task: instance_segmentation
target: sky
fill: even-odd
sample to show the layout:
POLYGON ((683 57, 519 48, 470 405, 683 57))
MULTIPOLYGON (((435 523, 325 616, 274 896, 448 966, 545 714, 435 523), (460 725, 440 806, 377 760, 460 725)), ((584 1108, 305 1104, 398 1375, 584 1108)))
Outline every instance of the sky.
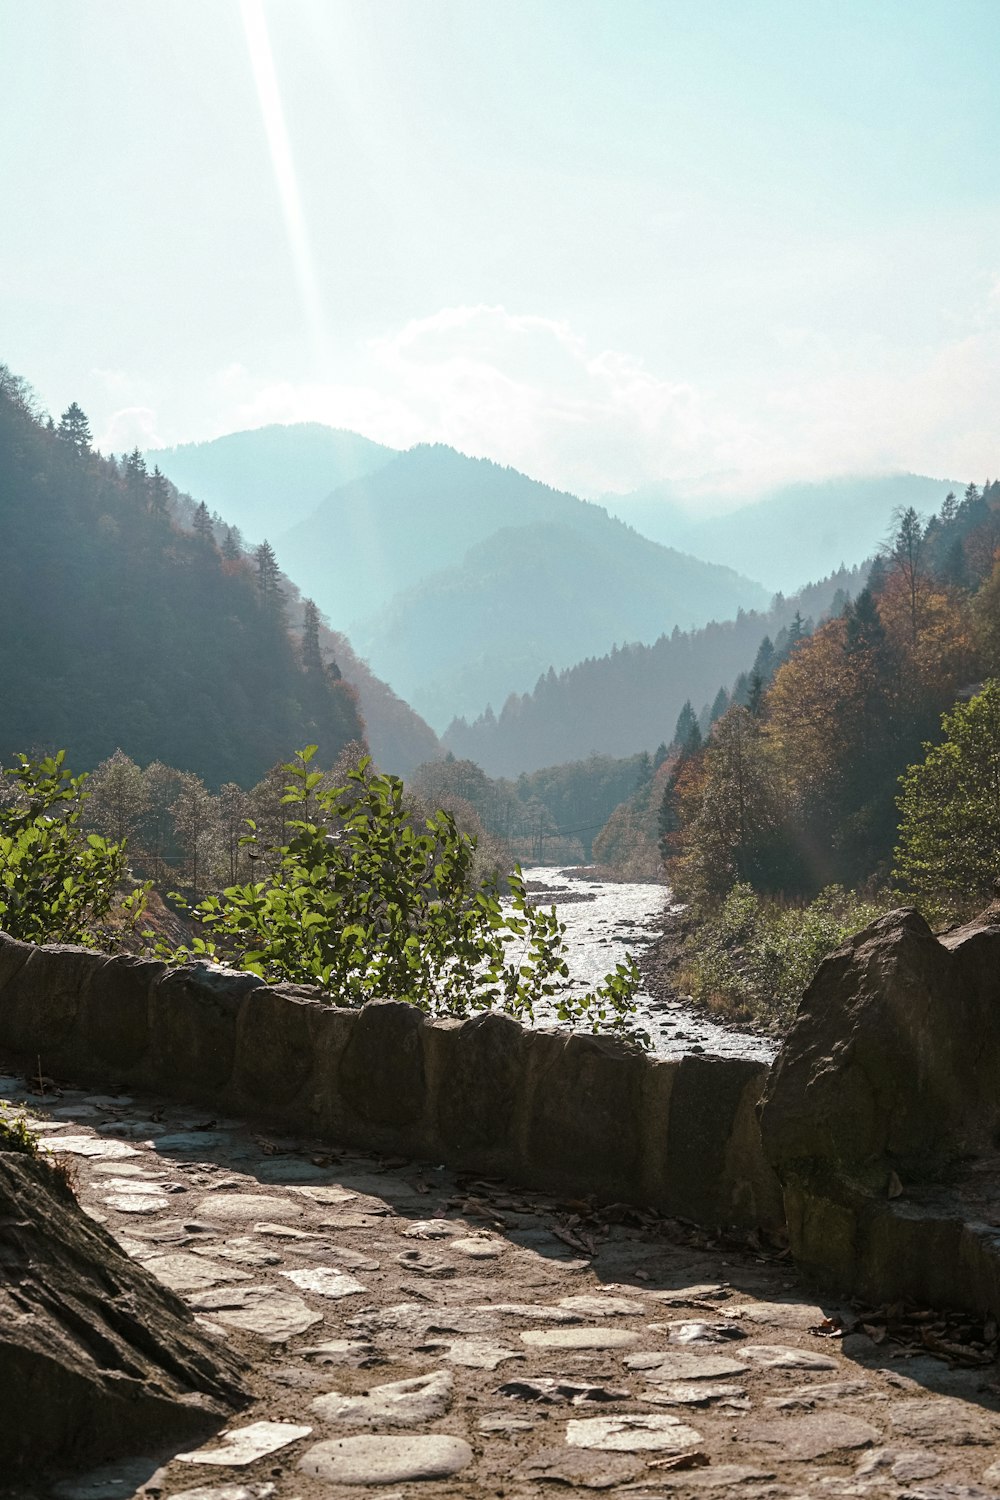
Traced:
POLYGON ((103 451, 172 445, 273 422, 324 421, 399 447, 439 440, 588 496, 669 480, 683 493, 750 493, 782 480, 902 469, 977 482, 1000 471, 1000 101, 994 77, 1000 34, 996 0, 391 0, 0 0, 0 360, 29 381, 53 414, 78 400, 103 451))

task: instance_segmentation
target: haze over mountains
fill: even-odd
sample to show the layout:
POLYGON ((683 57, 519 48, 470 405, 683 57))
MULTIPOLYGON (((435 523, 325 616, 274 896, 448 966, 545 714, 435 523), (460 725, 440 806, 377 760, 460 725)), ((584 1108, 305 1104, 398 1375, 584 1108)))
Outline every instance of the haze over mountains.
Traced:
POLYGON ((770 490, 737 509, 719 510, 719 499, 706 493, 698 512, 670 484, 653 484, 627 494, 601 497, 606 508, 648 537, 708 560, 734 567, 764 584, 771 591, 793 592, 806 583, 827 575, 840 565, 855 566, 874 554, 887 537, 895 510, 912 506, 919 512, 936 512, 950 488, 960 496, 966 485, 912 474, 835 477, 820 482, 788 484, 770 490))
POLYGON ((551 667, 560 672, 626 643, 652 644, 677 627, 685 631, 767 608, 776 589, 789 594, 845 564, 859 565, 877 549, 898 506, 936 507, 949 486, 944 482, 917 475, 883 475, 783 486, 728 514, 696 514, 669 485, 655 485, 596 504, 542 484, 515 470, 438 445, 421 445, 401 453, 352 433, 307 423, 268 427, 151 454, 172 481, 218 509, 253 541, 268 536, 285 571, 379 675, 440 733, 455 718, 475 719, 491 704, 498 713, 510 695, 528 693, 551 667))

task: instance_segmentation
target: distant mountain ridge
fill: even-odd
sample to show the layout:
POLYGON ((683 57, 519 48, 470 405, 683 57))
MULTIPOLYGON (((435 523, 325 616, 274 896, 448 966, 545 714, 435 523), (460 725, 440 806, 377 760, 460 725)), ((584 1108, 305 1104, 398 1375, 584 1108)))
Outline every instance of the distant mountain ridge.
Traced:
MULTIPOLYGON (((649 485, 625 495, 607 495, 601 498, 607 509, 648 537, 693 553, 701 558, 739 568, 775 591, 792 592, 810 579, 824 577, 841 565, 855 566, 875 553, 889 531, 894 510, 912 505, 919 512, 936 512, 950 488, 961 496, 966 484, 906 473, 839 477, 817 482, 786 484, 765 493, 750 503, 724 513, 699 516, 681 501, 679 489, 670 483, 649 485)), ((706 495, 705 506, 711 508, 713 501, 706 495)))
POLYGON ((396 455, 396 451, 357 434, 314 422, 267 426, 226 435, 213 440, 151 451, 145 456, 151 468, 155 463, 178 488, 203 501, 254 543, 275 537, 312 513, 332 490, 376 469, 396 455))
POLYGON ((550 665, 565 666, 625 639, 652 639, 677 624, 686 628, 767 604, 766 590, 731 569, 707 563, 649 541, 597 506, 484 459, 469 458, 448 447, 421 445, 334 491, 310 517, 275 540, 281 563, 385 678, 431 722, 441 726, 462 709, 472 711, 528 685, 550 665))

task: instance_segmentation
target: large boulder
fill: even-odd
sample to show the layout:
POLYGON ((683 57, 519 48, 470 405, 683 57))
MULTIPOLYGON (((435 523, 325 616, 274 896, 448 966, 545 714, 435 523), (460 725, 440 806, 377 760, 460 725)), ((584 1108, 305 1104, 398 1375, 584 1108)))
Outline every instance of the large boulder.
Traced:
POLYGON ((139 1452, 149 1455, 217 1430, 243 1398, 237 1362, 202 1332, 180 1300, 125 1254, 107 1232, 84 1214, 62 1175, 42 1159, 8 1148, 8 1136, 0 1131, 0 1435, 0 1471, 6 1480, 42 1470, 72 1467, 139 1452))
POLYGON ((985 1205, 1000 1183, 1000 912, 993 907, 979 919, 938 939, 915 909, 896 910, 865 929, 823 963, 803 999, 796 1020, 769 1077, 761 1107, 763 1145, 782 1185, 793 1254, 806 1270, 827 1283, 880 1300, 907 1296, 994 1313, 1000 1311, 1000 1228, 990 1226, 985 1205))

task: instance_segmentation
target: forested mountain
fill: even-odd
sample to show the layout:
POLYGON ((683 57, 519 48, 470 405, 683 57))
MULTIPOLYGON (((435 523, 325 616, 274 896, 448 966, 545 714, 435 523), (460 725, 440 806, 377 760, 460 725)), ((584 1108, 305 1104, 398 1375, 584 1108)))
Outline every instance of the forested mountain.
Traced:
POLYGON ((74 403, 57 426, 39 417, 26 384, 0 366, 0 556, 4 561, 0 606, 0 762, 21 751, 66 747, 76 768, 91 767, 120 748, 142 764, 157 760, 200 774, 212 786, 231 781, 251 786, 276 762, 307 742, 317 742, 326 762, 365 732, 354 692, 323 657, 316 628, 307 627, 300 641, 288 631, 285 600, 272 554, 248 559, 225 528, 218 534, 204 505, 178 509, 171 485, 136 452, 120 464, 93 453, 85 414, 74 403), (189 532, 178 521, 185 514, 192 518, 189 532))
POLYGON ((444 752, 434 731, 387 683, 373 673, 366 662, 357 655, 347 637, 321 625, 319 634, 324 653, 337 662, 346 681, 356 690, 371 753, 381 769, 401 777, 408 777, 416 766, 441 756, 444 752))
POLYGON ((458 707, 470 711, 531 681, 549 665, 566 666, 623 638, 654 638, 675 624, 696 625, 765 603, 765 591, 742 576, 650 542, 597 507, 485 460, 469 459, 448 448, 421 446, 399 456, 371 475, 340 488, 308 519, 276 542, 283 566, 310 592, 338 626, 351 622, 351 638, 377 671, 434 723, 446 723, 458 707))
POLYGON ((155 463, 178 488, 197 497, 256 542, 275 537, 309 515, 335 488, 379 468, 395 455, 394 451, 355 433, 315 423, 295 423, 233 433, 214 440, 153 451, 145 456, 150 469, 155 463))
POLYGON ((768 611, 739 612, 735 620, 713 623, 697 631, 664 633, 653 645, 631 644, 583 661, 559 674, 552 670, 540 678, 533 692, 509 698, 498 717, 489 711, 470 724, 461 718, 450 724, 443 741, 456 756, 472 758, 492 775, 512 776, 594 753, 625 757, 669 739, 682 706, 688 698, 698 707, 711 704, 720 687, 729 688, 741 673, 749 673, 764 636, 775 637, 797 617, 814 620, 837 608, 864 585, 864 569, 843 570, 787 599, 778 595, 768 611))
POLYGON ((739 881, 765 892, 812 894, 831 881, 853 886, 895 874, 927 902, 927 909, 962 911, 995 895, 998 755, 997 690, 980 700, 982 680, 1000 675, 1000 483, 968 487, 961 502, 952 493, 926 525, 913 509, 901 515, 890 544, 871 570, 867 586, 851 604, 797 645, 752 706, 727 710, 704 746, 695 745, 674 779, 668 833, 671 877, 683 898, 708 911, 739 881), (980 701, 975 714, 956 718, 957 739, 921 773, 907 776, 910 797, 898 801, 903 773, 923 760, 929 742, 941 740, 941 715, 968 698, 980 701))
POLYGON ((788 484, 766 492, 750 504, 723 514, 715 513, 719 498, 705 494, 696 513, 682 503, 674 486, 653 484, 627 495, 602 497, 607 508, 646 536, 711 561, 735 567, 775 590, 794 591, 807 579, 823 577, 842 565, 855 566, 877 552, 890 530, 895 510, 912 506, 919 512, 935 510, 950 487, 949 482, 911 474, 835 478, 815 483, 788 484))

